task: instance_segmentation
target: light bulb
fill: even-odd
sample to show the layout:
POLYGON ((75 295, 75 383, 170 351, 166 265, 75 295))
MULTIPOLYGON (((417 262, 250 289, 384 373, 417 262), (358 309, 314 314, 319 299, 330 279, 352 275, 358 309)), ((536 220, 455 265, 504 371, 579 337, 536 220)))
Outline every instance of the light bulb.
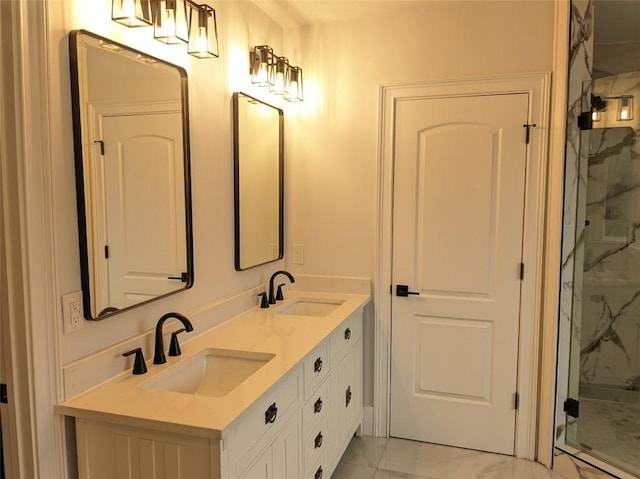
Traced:
POLYGON ((617 116, 617 121, 628 121, 633 119, 633 96, 629 95, 624 95, 619 98, 619 102, 617 116))
POLYGON ((198 29, 198 38, 196 44, 196 49, 200 54, 202 56, 206 56, 208 47, 207 34, 206 27, 200 26, 198 29))
POLYGON ((124 0, 122 7, 123 16, 124 16, 132 20, 135 18, 135 4, 134 0, 124 0))

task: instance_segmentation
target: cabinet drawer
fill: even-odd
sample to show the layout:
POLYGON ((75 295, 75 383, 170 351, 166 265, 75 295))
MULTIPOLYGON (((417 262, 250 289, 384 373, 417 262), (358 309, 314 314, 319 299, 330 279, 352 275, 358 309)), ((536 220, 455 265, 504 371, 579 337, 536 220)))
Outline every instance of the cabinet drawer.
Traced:
POLYGON ((319 345, 310 353, 306 356, 303 362, 305 399, 307 400, 328 374, 330 368, 330 364, 328 352, 328 341, 324 341, 319 345))
POLYGON ((306 437, 314 429, 322 418, 324 418, 327 411, 330 407, 330 402, 329 387, 330 381, 326 380, 313 395, 312 393, 303 407, 302 417, 303 425, 303 433, 306 437))
POLYGON ((304 457, 304 470, 306 474, 311 471, 313 467, 323 455, 326 456, 325 452, 331 440, 328 429, 328 422, 324 418, 310 434, 305 437, 302 449, 304 457))
POLYGON ((296 368, 271 388, 248 409, 242 415, 231 427, 232 431, 229 436, 229 449, 232 453, 232 460, 236 461, 240 458, 265 435, 269 437, 264 440, 269 441, 278 431, 291 414, 300 404, 299 391, 299 382, 300 378, 299 369, 296 368))
POLYGON ((362 334, 362 311, 360 310, 355 312, 340 325, 330 337, 331 361, 333 365, 337 365, 346 354, 351 345, 355 344, 360 338, 362 334))

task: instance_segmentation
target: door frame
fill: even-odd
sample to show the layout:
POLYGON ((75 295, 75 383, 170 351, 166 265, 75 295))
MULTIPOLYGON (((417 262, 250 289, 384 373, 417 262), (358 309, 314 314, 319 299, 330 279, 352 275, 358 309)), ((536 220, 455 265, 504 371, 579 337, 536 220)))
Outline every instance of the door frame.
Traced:
POLYGON ((52 478, 68 477, 63 416, 54 414, 52 405, 63 398, 59 341, 61 327, 60 304, 55 285, 54 207, 52 203, 52 178, 54 163, 51 153, 51 106, 48 23, 50 3, 43 1, 28 2, 0 2, 0 11, 9 20, 0 29, 0 55, 6 67, 0 73, 0 112, 4 121, 0 121, 0 163, 1 175, 0 245, 2 249, 0 263, 2 282, 0 286, 0 325, 2 329, 1 360, 8 391, 8 404, 3 404, 3 419, 7 418, 4 447, 6 477, 42 477, 45 471, 52 478))
POLYGON ((379 130, 378 189, 376 254, 378 259, 375 274, 375 294, 376 314, 374 332, 374 348, 377 353, 374 363, 374 435, 388 437, 390 426, 391 296, 388 286, 392 284, 393 202, 395 105, 398 100, 525 93, 529 95, 529 116, 527 122, 536 125, 531 131, 526 170, 523 245, 523 258, 525 269, 521 292, 517 390, 519 395, 519 407, 516 417, 515 456, 534 460, 536 456, 537 423, 542 304, 543 252, 544 240, 546 184, 549 130, 551 74, 547 72, 536 73, 412 83, 382 85, 379 90, 379 130))

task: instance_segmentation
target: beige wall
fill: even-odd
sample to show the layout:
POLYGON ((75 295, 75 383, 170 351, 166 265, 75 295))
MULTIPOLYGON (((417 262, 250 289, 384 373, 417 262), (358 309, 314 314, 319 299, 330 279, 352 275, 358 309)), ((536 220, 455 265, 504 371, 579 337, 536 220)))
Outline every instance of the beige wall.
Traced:
MULTIPOLYGON (((292 272, 374 277, 375 267, 375 247, 377 184, 379 86, 399 83, 532 72, 547 72, 553 69, 554 2, 544 1, 432 1, 410 3, 376 19, 301 28, 293 38, 299 37, 305 80, 306 98, 295 119, 287 124, 290 149, 287 159, 287 245, 302 243, 305 248, 305 266, 291 265, 292 272)), ((362 2, 362 8, 373 8, 374 2, 362 2)), ((292 43, 286 31, 285 43, 292 43)))

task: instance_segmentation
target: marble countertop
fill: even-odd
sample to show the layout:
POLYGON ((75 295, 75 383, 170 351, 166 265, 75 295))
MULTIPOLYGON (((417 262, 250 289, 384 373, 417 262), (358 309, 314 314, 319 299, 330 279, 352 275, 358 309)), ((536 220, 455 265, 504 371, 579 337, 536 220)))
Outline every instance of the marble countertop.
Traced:
MULTIPOLYGON (((167 364, 154 365, 151 358, 147 358, 148 373, 141 375, 132 375, 130 371, 121 374, 109 381, 56 405, 55 409, 58 414, 82 418, 89 418, 138 427, 151 426, 156 429, 216 438, 247 408, 289 371, 348 317, 369 302, 371 296, 354 294, 316 293, 290 291, 285 301, 268 309, 254 308, 187 341, 187 334, 182 334, 182 355, 177 357, 167 356, 167 364), (273 354, 275 356, 224 397, 212 397, 143 388, 139 385, 170 367, 186 360, 205 348, 217 348, 273 354), (292 303, 306 298, 331 300, 335 299, 345 301, 328 315, 323 317, 285 315, 277 313, 292 303)), ((165 338, 171 327, 165 324, 165 338)))

